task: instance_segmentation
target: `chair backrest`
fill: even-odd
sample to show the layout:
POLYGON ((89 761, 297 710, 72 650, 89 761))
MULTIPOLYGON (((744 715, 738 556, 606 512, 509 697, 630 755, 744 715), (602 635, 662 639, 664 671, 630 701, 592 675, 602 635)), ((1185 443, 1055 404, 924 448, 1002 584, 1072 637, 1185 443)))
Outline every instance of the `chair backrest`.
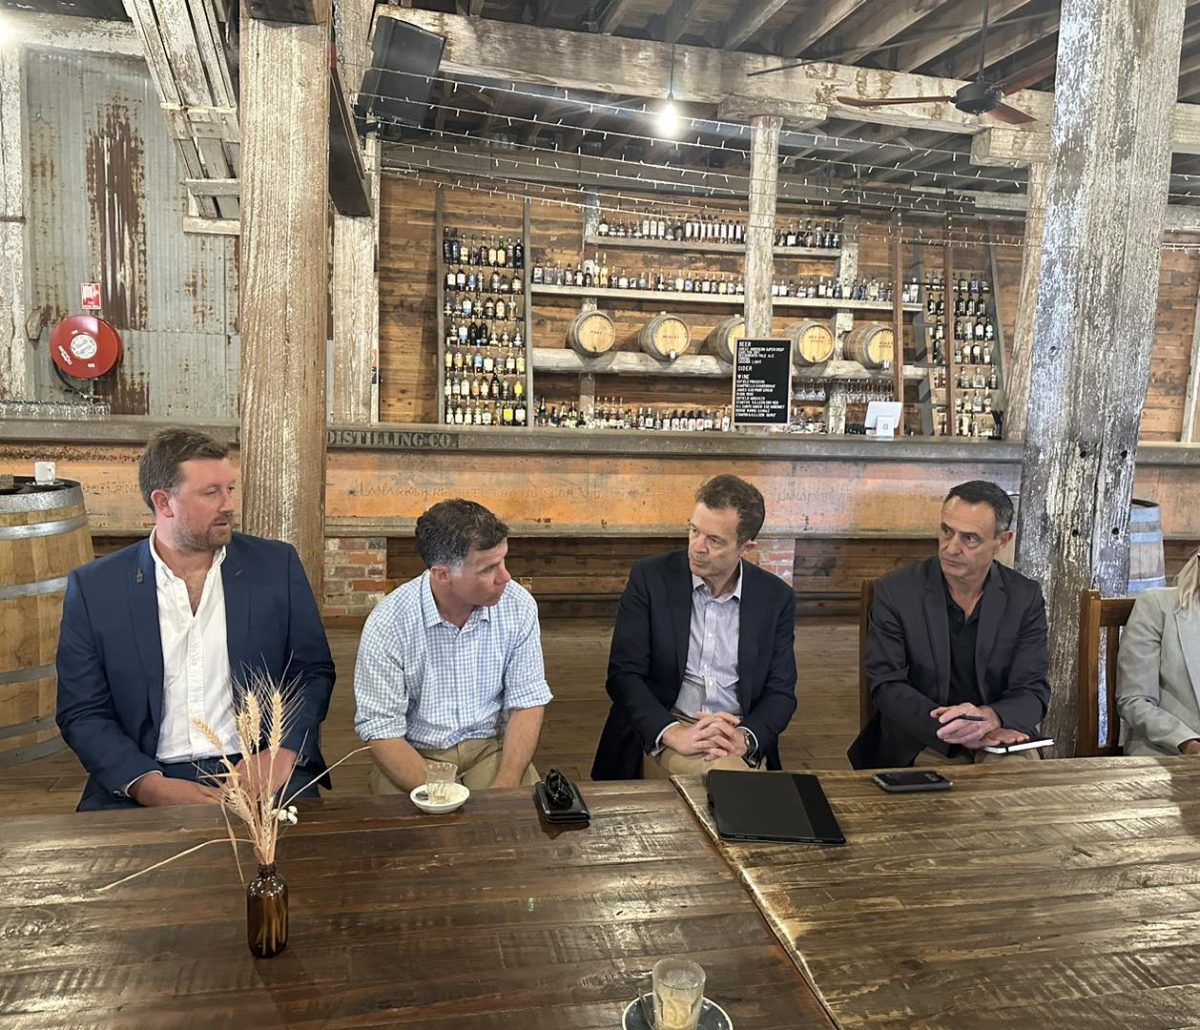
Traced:
POLYGON ((1117 668, 1120 630, 1127 622, 1134 604, 1133 597, 1102 598, 1096 590, 1083 590, 1081 594, 1078 660, 1076 757, 1108 756, 1118 754, 1120 723, 1116 707, 1117 668), (1107 717, 1102 740, 1100 725, 1100 698, 1102 689, 1106 700, 1104 708, 1107 717))
POLYGON ((860 728, 864 728, 872 718, 875 710, 871 701, 869 685, 865 671, 866 644, 869 625, 870 610, 873 602, 875 579, 864 579, 861 588, 859 614, 859 700, 860 728))

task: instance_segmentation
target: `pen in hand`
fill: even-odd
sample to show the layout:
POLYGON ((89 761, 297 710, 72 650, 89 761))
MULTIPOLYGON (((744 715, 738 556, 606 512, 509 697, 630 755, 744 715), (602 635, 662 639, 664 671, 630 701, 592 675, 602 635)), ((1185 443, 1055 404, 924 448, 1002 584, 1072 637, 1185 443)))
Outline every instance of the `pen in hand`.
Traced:
POLYGON ((957 720, 962 720, 976 722, 982 722, 986 721, 985 717, 966 714, 959 714, 941 723, 943 727, 957 720))

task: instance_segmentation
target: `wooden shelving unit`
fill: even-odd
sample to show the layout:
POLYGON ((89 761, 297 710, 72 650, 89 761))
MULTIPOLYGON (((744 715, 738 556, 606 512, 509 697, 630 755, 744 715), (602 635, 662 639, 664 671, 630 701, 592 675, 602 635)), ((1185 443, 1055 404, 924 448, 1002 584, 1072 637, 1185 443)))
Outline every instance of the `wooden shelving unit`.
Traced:
MULTIPOLYGON (((732 307, 744 306, 745 297, 740 294, 711 294, 668 291, 604 288, 549 285, 543 283, 530 285, 531 293, 552 296, 657 302, 665 303, 722 305, 732 307)), ((872 301, 822 298, 772 297, 772 308, 802 308, 832 310, 891 312, 893 308, 892 301, 872 301)), ((920 311, 920 304, 903 305, 904 312, 920 311)))
MULTIPOLYGON (((640 237, 588 235, 584 239, 584 247, 632 249, 647 249, 677 252, 712 253, 741 255, 745 253, 745 244, 716 241, 690 240, 679 241, 640 237)), ((841 248, 817 248, 777 246, 772 249, 776 257, 788 258, 823 259, 841 261, 841 248)))

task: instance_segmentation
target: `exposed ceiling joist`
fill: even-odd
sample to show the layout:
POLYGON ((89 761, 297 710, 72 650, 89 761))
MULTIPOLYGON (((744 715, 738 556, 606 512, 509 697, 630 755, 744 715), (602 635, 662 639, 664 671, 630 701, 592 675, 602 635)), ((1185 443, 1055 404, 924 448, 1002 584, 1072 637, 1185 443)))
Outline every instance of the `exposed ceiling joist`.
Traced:
POLYGON ((704 0, 674 0, 662 18, 658 33, 663 42, 670 43, 676 42, 688 26, 698 9, 703 6, 704 0))
POLYGON ((838 52, 861 48, 865 53, 876 47, 882 46, 918 23, 926 16, 943 5, 944 0, 908 0, 904 3, 890 3, 881 8, 878 15, 874 15, 874 11, 863 12, 857 20, 856 31, 835 34, 829 44, 838 52))
POLYGON ((839 26, 845 20, 869 0, 831 0, 818 11, 813 11, 806 7, 797 17, 790 28, 784 33, 778 48, 781 54, 789 57, 801 54, 839 26))
MULTIPOLYGON (((956 45, 979 36, 981 23, 982 3, 978 5, 980 18, 971 18, 959 4, 947 3, 943 8, 932 14, 922 22, 921 32, 939 33, 943 35, 916 40, 896 51, 896 65, 902 68, 917 69, 949 53, 956 45)), ((1014 14, 1029 4, 1031 0, 994 0, 989 5, 989 22, 996 27, 1004 18, 1014 14)))
POLYGON ((789 0, 743 0, 743 3, 727 27, 723 41, 723 46, 728 49, 736 49, 749 39, 786 4, 789 0))
MULTIPOLYGON (((1009 26, 999 25, 989 29, 986 52, 986 66, 990 68, 1027 47, 1040 42, 1057 32, 1060 17, 1058 11, 1053 11, 1040 18, 1022 22, 1009 26)), ((978 48, 967 47, 938 66, 938 71, 951 76, 965 78, 972 77, 978 72, 979 60, 978 48)))
POLYGON ((603 34, 611 34, 619 27, 632 4, 632 0, 609 0, 609 4, 599 19, 599 31, 603 34))

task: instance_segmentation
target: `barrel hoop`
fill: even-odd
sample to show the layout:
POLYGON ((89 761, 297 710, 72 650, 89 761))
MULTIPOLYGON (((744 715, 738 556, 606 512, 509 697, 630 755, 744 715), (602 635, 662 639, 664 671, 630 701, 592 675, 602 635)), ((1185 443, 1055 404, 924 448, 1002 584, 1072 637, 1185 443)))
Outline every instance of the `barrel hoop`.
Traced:
POLYGON ((34 744, 26 747, 10 751, 0 750, 0 767, 18 764, 49 756, 58 753, 66 748, 66 742, 58 735, 43 742, 34 744))
POLYGON ((36 493, 0 494, 0 514, 15 514, 36 511, 46 511, 84 505, 82 489, 77 483, 73 483, 66 489, 52 490, 36 493))
POLYGON ((51 714, 43 716, 21 723, 5 726, 0 726, 0 739, 9 738, 38 732, 55 726, 55 716, 51 714))
POLYGON ((25 682, 54 676, 56 672, 56 667, 54 663, 49 663, 44 665, 7 671, 0 671, 0 685, 4 685, 25 682))
POLYGON ((67 519, 26 525, 8 526, 0 526, 0 540, 7 539, 22 539, 55 535, 69 532, 87 525, 87 516, 83 515, 67 519))
POLYGON ((67 576, 34 582, 0 587, 0 600, 5 600, 53 593, 65 589, 68 581, 67 576))

